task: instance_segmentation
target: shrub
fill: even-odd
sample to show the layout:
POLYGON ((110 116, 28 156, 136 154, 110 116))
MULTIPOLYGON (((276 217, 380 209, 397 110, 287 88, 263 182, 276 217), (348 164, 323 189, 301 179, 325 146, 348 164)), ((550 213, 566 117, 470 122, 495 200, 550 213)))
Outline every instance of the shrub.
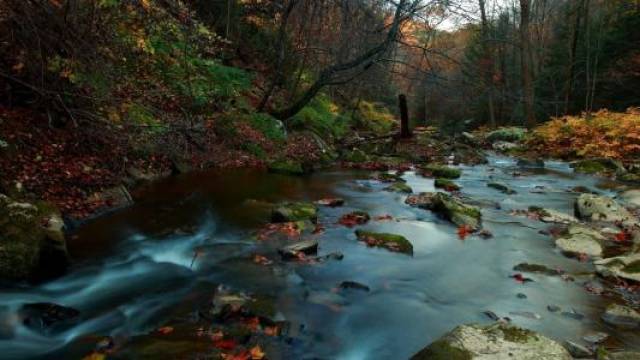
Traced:
POLYGON ((535 130, 528 142, 535 149, 557 157, 566 158, 572 157, 589 158, 607 157, 612 158, 626 158, 640 156, 640 108, 631 108, 624 113, 611 112, 607 110, 598 111, 590 116, 566 116, 553 119, 535 130))

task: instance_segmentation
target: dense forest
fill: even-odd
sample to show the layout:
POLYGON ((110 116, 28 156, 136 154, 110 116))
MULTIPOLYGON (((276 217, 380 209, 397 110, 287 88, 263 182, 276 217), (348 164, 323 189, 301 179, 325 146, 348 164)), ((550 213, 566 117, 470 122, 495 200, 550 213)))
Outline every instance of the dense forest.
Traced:
POLYGON ((376 359, 640 359, 640 149, 640 0, 0 0, 0 352, 11 359, 79 358, 88 359, 376 359))

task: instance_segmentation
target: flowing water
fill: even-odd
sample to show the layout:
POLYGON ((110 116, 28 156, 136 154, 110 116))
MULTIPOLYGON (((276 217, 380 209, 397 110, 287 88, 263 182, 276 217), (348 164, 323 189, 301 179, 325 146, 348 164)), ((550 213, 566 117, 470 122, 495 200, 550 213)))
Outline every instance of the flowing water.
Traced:
MULTIPOLYGON (((557 277, 529 275, 535 282, 521 284, 509 278, 514 265, 523 262, 538 263, 572 272, 591 270, 591 265, 565 258, 556 250, 550 237, 538 233, 549 225, 509 214, 510 210, 536 205, 571 213, 575 194, 566 190, 580 184, 595 189, 599 179, 575 175, 566 164, 549 162, 544 170, 519 170, 511 158, 492 157, 487 166, 463 167, 463 177, 458 181, 466 197, 488 204, 482 208, 484 225, 495 235, 490 240, 474 236, 459 240, 455 227, 427 211, 404 205, 405 196, 381 190, 386 185, 369 179, 369 172, 344 171, 324 172, 301 178, 247 171, 197 173, 168 179, 141 191, 137 205, 94 221, 81 228, 68 243, 76 265, 65 277, 34 287, 1 289, 0 298, 0 355, 4 359, 43 358, 78 358, 101 336, 112 335, 116 340, 150 332, 203 296, 209 296, 218 283, 246 292, 273 296, 279 319, 291 322, 291 341, 282 342, 271 358, 376 359, 405 359, 459 323, 490 323, 483 310, 511 317, 514 323, 558 339, 578 340, 591 331, 605 331, 614 335, 627 349, 640 345, 640 336, 609 328, 598 319, 605 304, 600 297, 585 292, 582 277, 571 283, 557 277), (256 241, 254 232, 268 221, 268 203, 295 200, 313 200, 337 195, 347 201, 343 208, 321 208, 319 220, 327 230, 318 237, 321 253, 342 252, 345 258, 317 264, 278 263, 269 267, 252 263, 251 256, 257 252, 276 259, 274 244, 256 241), (395 221, 372 221, 363 228, 405 235, 415 247, 413 256, 367 247, 357 241, 352 229, 335 224, 341 215, 352 210, 366 210, 371 216, 391 214, 395 221), (43 333, 23 326, 16 314, 22 303, 52 302, 80 310, 80 322, 43 333), (372 291, 331 291, 345 279, 367 284, 372 291), (547 311, 547 305, 554 305, 586 315, 580 320, 547 311), (507 196, 485 185, 496 180, 507 184, 519 193, 507 196), (531 312, 541 315, 540 319, 508 314, 512 312, 531 312), (514 178, 513 171, 522 172, 524 176, 514 178), (544 185, 544 193, 535 191, 544 185)), ((433 180, 407 172, 404 177, 415 192, 434 191, 433 180)))

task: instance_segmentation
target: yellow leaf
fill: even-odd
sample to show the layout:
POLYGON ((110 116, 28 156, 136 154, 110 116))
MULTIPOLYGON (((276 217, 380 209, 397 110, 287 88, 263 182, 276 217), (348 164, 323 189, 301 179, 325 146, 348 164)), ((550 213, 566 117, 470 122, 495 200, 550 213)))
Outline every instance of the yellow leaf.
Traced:
POLYGON ((256 345, 256 346, 250 349, 250 353, 251 357, 252 360, 260 360, 264 359, 265 355, 265 353, 264 353, 259 345, 256 345))

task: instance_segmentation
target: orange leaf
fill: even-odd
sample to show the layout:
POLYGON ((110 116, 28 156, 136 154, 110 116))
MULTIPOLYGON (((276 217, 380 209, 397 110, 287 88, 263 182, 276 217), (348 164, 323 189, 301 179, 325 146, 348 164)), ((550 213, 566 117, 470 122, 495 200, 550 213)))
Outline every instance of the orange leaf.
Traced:
POLYGON ((259 345, 256 345, 256 346, 250 349, 250 353, 251 357, 252 360, 260 360, 264 359, 265 355, 265 353, 264 353, 259 345))
POLYGON ((171 334, 174 330, 174 328, 170 326, 166 326, 164 327, 158 328, 157 331, 159 334, 166 335, 171 334))

